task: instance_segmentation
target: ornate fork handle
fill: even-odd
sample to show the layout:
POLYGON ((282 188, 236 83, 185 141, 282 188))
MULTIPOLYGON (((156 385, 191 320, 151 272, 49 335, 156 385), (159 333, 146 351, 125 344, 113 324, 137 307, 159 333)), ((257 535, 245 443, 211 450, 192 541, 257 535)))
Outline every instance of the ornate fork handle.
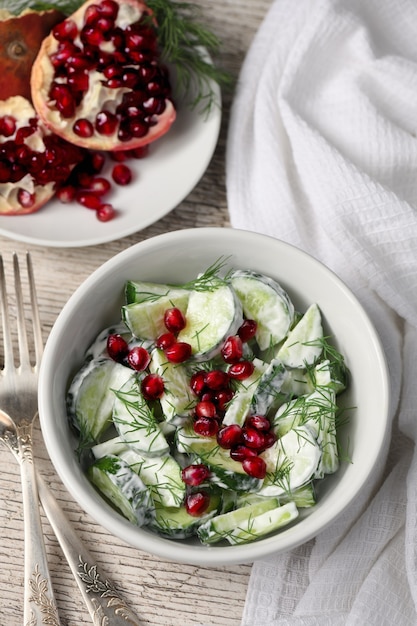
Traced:
POLYGON ((21 471, 22 496, 24 517, 25 553, 24 615, 24 626, 39 626, 46 624, 53 626, 59 626, 60 622, 49 571, 43 536, 43 532, 39 509, 39 503, 37 485, 32 449, 32 424, 23 422, 18 429, 10 429, 3 438, 19 462, 21 471))
POLYGON ((96 626, 141 626, 141 622, 121 597, 115 587, 105 576, 94 562, 92 557, 72 528, 62 510, 41 476, 38 473, 38 488, 42 506, 49 520, 75 578, 84 599, 93 621, 96 626))

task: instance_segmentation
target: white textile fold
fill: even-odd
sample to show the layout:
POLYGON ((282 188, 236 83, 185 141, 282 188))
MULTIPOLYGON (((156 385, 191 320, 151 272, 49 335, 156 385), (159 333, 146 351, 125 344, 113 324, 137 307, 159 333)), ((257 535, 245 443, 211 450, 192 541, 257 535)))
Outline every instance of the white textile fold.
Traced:
POLYGON ((300 247, 325 263, 351 287, 369 314, 381 336, 388 359, 392 389, 391 415, 393 427, 390 446, 381 457, 381 465, 353 507, 315 540, 282 556, 273 555, 253 565, 242 626, 405 626, 417 624, 417 458, 414 453, 417 430, 417 5, 413 0, 274 0, 244 61, 232 109, 228 141, 226 179, 231 226, 271 235, 300 247))

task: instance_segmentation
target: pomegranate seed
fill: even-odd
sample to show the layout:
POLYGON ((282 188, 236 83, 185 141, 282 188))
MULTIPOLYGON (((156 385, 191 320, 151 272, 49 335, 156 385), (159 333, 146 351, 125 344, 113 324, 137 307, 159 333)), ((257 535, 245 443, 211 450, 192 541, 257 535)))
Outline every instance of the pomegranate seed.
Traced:
POLYGON ((228 370, 228 375, 233 379, 241 381, 246 379, 252 374, 254 370, 254 366, 251 361, 243 360, 230 366, 228 370))
POLYGON ((94 133, 94 128, 92 124, 89 120, 81 118, 81 119, 76 120, 73 126, 73 132, 77 135, 84 138, 91 137, 94 133))
POLYGON ((174 307, 166 310, 164 314, 164 323, 168 331, 175 333, 177 333, 183 329, 186 324, 185 319, 180 309, 174 307))
POLYGON ((208 417, 199 417, 193 424, 194 431, 198 434, 205 437, 215 437, 219 429, 219 426, 216 420, 208 417))
POLYGON ((89 77, 87 73, 83 71, 78 71, 72 73, 68 78, 68 83, 74 91, 78 91, 83 92, 88 90, 89 84, 89 77))
POLYGON ((230 389, 222 389, 216 393, 214 397, 214 401, 216 402, 217 406, 220 411, 224 411, 227 407, 227 405, 232 399, 234 395, 234 392, 230 389))
POLYGON ((265 438, 264 445, 264 449, 271 447, 274 445, 277 440, 277 438, 276 434, 272 431, 267 431, 269 432, 264 433, 264 440, 265 438))
POLYGON ((15 133, 16 129, 16 121, 14 117, 10 115, 6 115, 0 118, 0 134, 6 137, 10 137, 15 133))
POLYGON ((59 188, 56 193, 56 196, 59 201, 63 203, 69 203, 73 201, 75 199, 76 191, 75 187, 71 185, 66 185, 64 186, 59 188))
POLYGON ((149 151, 149 144, 133 149, 129 151, 131 156, 136 159, 141 159, 148 155, 149 151))
POLYGON ((241 359, 243 355, 243 348, 242 341, 240 337, 236 335, 227 338, 224 343, 222 347, 221 352, 223 358, 226 363, 235 363, 241 359))
POLYGON ((73 96, 68 86, 63 84, 54 84, 51 89, 50 95, 51 99, 55 101, 55 106, 62 115, 62 116, 66 118, 70 118, 74 116, 76 107, 75 101, 73 96))
POLYGON ((242 324, 238 330, 238 335, 243 342, 247 342, 255 336, 257 329, 257 321, 249 319, 245 319, 242 324))
POLYGON ((130 366, 137 371, 141 371, 145 370, 148 366, 151 359, 150 355, 146 349, 141 346, 135 346, 128 352, 127 359, 130 366))
POLYGON ((256 450, 260 450, 264 449, 265 445, 265 436, 263 432, 254 428, 248 427, 244 427, 242 434, 244 444, 248 447, 256 450))
POLYGON ((96 214, 97 217, 99 221, 105 222, 109 221, 116 217, 117 213, 113 206, 110 204, 105 203, 107 204, 103 204, 97 209, 96 214))
POLYGON ((182 469, 181 475, 183 482, 190 486, 197 486, 204 482, 210 475, 211 472, 207 466, 202 464, 192 464, 182 469))
POLYGON ((111 190, 111 186, 110 182, 106 179, 102 177, 96 177, 92 178, 87 187, 88 191, 98 196, 102 196, 106 194, 111 190))
POLYGON ((130 183, 132 179, 132 173, 129 167, 122 163, 118 163, 120 164, 115 165, 112 171, 112 177, 116 184, 121 185, 126 185, 130 183))
POLYGON ((84 192, 76 192, 76 201, 87 208, 95 210, 99 210, 102 204, 100 198, 96 195, 92 193, 84 192))
POLYGON ((171 346, 175 343, 176 343, 176 337, 173 333, 169 332, 165 333, 164 333, 157 338, 156 342, 156 346, 160 349, 165 350, 171 346))
POLYGON ((254 428, 258 430, 265 431, 269 431, 271 427, 271 423, 265 416, 259 415, 251 415, 246 419, 245 426, 248 427, 254 428))
POLYGON ((162 377, 156 374, 148 374, 143 380, 141 384, 141 390, 143 395, 145 399, 150 400, 155 400, 160 398, 164 392, 164 383, 162 377))
POLYGON ((198 517, 202 515, 206 511, 208 507, 210 502, 210 496, 206 493, 201 492, 197 492, 188 495, 185 502, 185 506, 188 514, 194 517, 198 517))
POLYGON ((138 138, 144 137, 147 133, 149 129, 147 124, 141 119, 134 118, 129 121, 128 127, 130 132, 133 137, 138 138))
POLYGON ((190 387, 197 396, 201 396, 205 389, 205 377, 206 373, 203 371, 197 371, 191 376, 190 383, 190 387))
POLYGON ((102 15, 109 17, 115 20, 118 14, 119 8, 119 7, 118 3, 113 0, 103 0, 100 4, 99 9, 102 15))
POLYGON ((102 153, 95 152, 91 154, 91 159, 90 166, 92 171, 97 174, 101 172, 104 166, 105 162, 105 157, 102 153))
POLYGON ((119 151, 112 152, 110 153, 110 157, 113 161, 120 162, 126 161, 129 157, 129 155, 128 151, 124 150, 117 150, 119 151))
POLYGON ((59 41, 68 40, 72 42, 78 34, 78 29, 76 23, 71 19, 66 19, 55 26, 52 31, 53 36, 59 41))
POLYGON ((116 361, 121 362, 128 353, 129 349, 128 343, 126 341, 120 334, 110 334, 107 340, 107 351, 109 355, 112 359, 116 361))
POLYGON ((212 418, 216 417, 217 413, 215 404, 210 401, 201 401, 196 404, 195 411, 196 417, 203 417, 212 418))
POLYGON ((256 478, 261 479, 265 478, 266 474, 266 463, 261 457, 257 456, 256 457, 243 459, 242 466, 244 470, 248 475, 256 478))
POLYGON ((112 113, 108 111, 102 111, 97 114, 95 123, 95 127, 97 131, 101 134, 106 135, 110 135, 114 133, 116 129, 118 124, 118 120, 116 116, 112 113))
POLYGON ((104 76, 108 79, 115 78, 119 78, 122 76, 123 72, 123 67, 120 65, 116 64, 113 64, 106 66, 103 71, 104 76))
POLYGON ((18 191, 17 195, 17 199, 20 205, 25 208, 29 208, 33 206, 35 202, 35 195, 24 189, 20 188, 18 191))
POLYGON ((242 442, 242 428, 237 424, 230 424, 220 429, 217 435, 217 441, 220 446, 225 449, 230 449, 236 446, 242 442))
POLYGON ((82 29, 80 33, 80 38, 83 43, 88 45, 94 48, 98 48, 105 40, 104 33, 98 28, 94 26, 90 26, 86 24, 82 29))
POLYGON ((177 342, 167 347, 164 351, 168 361, 175 363, 181 363, 185 361, 191 357, 192 352, 191 345, 185 342, 177 342))
POLYGON ((102 16, 96 21, 95 26, 95 27, 103 33, 106 33, 111 30, 114 26, 114 20, 110 17, 102 16))
POLYGON ((211 390, 205 390, 202 394, 200 398, 201 402, 208 402, 214 404, 215 404, 215 393, 211 390))
POLYGON ((229 382, 229 378, 227 373, 221 370, 212 370, 206 374, 205 378, 205 382, 208 388, 212 390, 219 390, 224 388, 228 386, 229 382))
POLYGON ((91 25, 95 23, 99 18, 101 14, 100 12, 100 8, 97 4, 93 4, 89 6, 86 9, 84 16, 84 23, 87 25, 91 25))
POLYGON ((231 449, 230 453, 230 457, 234 460, 239 462, 243 462, 246 458, 252 458, 257 456, 257 452, 253 449, 247 447, 243 445, 237 445, 236 447, 231 449))
POLYGON ((36 129, 30 126, 26 126, 18 129, 16 133, 15 140, 16 144, 23 144, 26 138, 30 136, 34 133, 36 129))

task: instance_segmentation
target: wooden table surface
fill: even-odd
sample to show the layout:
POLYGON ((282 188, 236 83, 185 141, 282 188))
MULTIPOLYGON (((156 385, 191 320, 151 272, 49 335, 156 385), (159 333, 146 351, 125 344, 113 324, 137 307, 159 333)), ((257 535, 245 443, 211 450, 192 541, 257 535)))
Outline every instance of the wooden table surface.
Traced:
MULTIPOLYGON (((197 625, 236 626, 240 623, 251 566, 247 564, 228 567, 199 567, 169 562, 132 548, 114 537, 91 519, 68 494, 49 460, 40 432, 35 429, 36 463, 74 527, 93 555, 139 615, 144 624, 172 626, 193 626, 197 625)), ((214 156, 204 176, 186 199, 169 214, 151 226, 131 236, 106 244, 82 248, 65 248, 43 247, 19 242, 0 236, 0 251, 9 266, 12 251, 22 253, 29 249, 33 256, 40 309, 45 339, 64 304, 73 292, 88 275, 110 257, 135 243, 161 233, 185 228, 211 226, 229 227, 225 185, 225 153, 229 113, 233 93, 224 93, 221 134, 214 156)), ((23 526, 19 468, 13 457, 5 447, 0 447, 0 626, 17 626, 23 622, 23 526)), ((205 24, 218 35, 222 42, 221 64, 236 77, 253 37, 273 0, 195 0, 202 7, 205 24)), ((78 626, 92 623, 58 544, 46 518, 42 515, 47 547, 54 586, 63 626, 78 626)))

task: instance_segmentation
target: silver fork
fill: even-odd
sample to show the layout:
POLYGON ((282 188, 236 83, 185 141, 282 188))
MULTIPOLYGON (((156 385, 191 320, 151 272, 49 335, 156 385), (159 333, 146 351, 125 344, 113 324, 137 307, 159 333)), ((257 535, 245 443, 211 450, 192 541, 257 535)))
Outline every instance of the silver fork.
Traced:
POLYGON ((13 263, 16 298, 16 319, 20 365, 15 364, 11 336, 11 328, 3 260, 0 254, 0 311, 3 323, 4 366, 0 373, 0 440, 5 442, 19 462, 21 467, 25 538, 25 569, 24 626, 37 626, 43 624, 59 626, 60 622, 49 573, 39 510, 38 489, 42 505, 73 573, 91 616, 93 623, 97 626, 108 624, 114 626, 141 626, 139 619, 121 597, 113 584, 94 562, 90 554, 72 528, 53 495, 40 475, 36 475, 32 450, 32 425, 37 413, 37 376, 43 349, 42 335, 37 302, 33 270, 30 254, 26 253, 26 261, 30 294, 35 357, 35 365, 31 364, 24 313, 22 287, 18 257, 13 254, 13 263))
POLYGON ((21 470, 22 496, 23 500, 25 549, 24 586, 24 625, 48 623, 55 626, 60 624, 57 607, 51 582, 43 537, 38 501, 38 493, 33 459, 32 442, 32 424, 37 412, 37 399, 38 369, 42 351, 42 342, 32 268, 29 255, 27 261, 32 309, 35 351, 35 364, 32 365, 29 353, 23 303, 22 288, 18 258, 14 253, 13 262, 16 302, 16 321, 19 352, 19 362, 17 363, 14 353, 3 261, 0 255, 0 290, 4 360, 4 364, 0 378, 0 439, 4 441, 19 462, 21 470))

